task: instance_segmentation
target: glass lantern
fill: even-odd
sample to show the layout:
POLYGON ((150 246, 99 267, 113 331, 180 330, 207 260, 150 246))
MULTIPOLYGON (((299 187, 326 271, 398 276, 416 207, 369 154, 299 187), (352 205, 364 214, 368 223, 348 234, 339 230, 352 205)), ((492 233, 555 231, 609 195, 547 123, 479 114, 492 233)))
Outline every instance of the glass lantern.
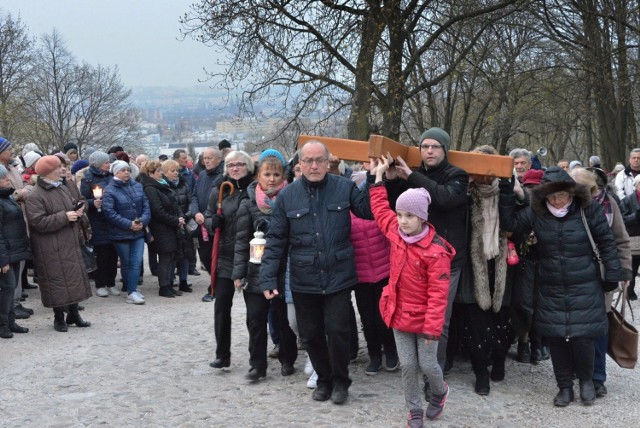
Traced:
POLYGON ((265 249, 266 241, 264 238, 264 233, 260 231, 256 231, 254 234, 254 238, 250 241, 250 257, 249 262, 256 264, 261 264, 261 260, 265 249))

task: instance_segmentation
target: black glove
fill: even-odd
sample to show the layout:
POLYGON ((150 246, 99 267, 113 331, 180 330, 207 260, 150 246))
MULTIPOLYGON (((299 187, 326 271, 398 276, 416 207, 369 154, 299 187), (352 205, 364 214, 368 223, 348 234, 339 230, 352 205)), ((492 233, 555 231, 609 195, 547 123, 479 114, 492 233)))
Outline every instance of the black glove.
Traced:
POLYGON ((603 288, 605 292, 610 292, 616 290, 618 287, 618 282, 608 282, 604 281, 602 284, 603 288))
POLYGON ((217 213, 212 215, 211 220, 211 229, 213 230, 217 228, 222 228, 224 225, 225 219, 223 215, 221 214, 217 214, 217 213))
POLYGON ((500 193, 507 194, 513 193, 514 191, 515 181, 516 179, 514 175, 510 180, 505 178, 501 178, 499 181, 499 187, 500 193))
POLYGON ((268 232, 270 224, 270 221, 264 218, 257 220, 254 226, 254 227, 256 231, 258 230, 266 234, 268 232))

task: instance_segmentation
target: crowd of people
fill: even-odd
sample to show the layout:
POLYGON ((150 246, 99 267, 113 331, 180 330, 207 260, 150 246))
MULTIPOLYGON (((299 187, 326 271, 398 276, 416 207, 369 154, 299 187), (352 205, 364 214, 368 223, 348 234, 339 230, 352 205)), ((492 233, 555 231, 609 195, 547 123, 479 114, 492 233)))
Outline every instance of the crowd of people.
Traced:
MULTIPOLYGON (((227 370, 231 364, 231 311, 235 292, 242 292, 246 308, 246 325, 249 336, 247 381, 260 382, 267 376, 268 355, 278 358, 282 376, 293 375, 299 347, 307 352, 305 370, 313 400, 345 404, 351 382, 348 365, 358 352, 358 329, 352 297, 354 293, 369 358, 366 375, 400 367, 410 428, 441 416, 450 390, 444 378, 458 355, 470 359, 477 395, 490 395, 491 383, 505 379, 505 362, 511 345, 517 343, 517 361, 534 364, 551 358, 558 390, 552 403, 562 408, 574 400, 573 382, 577 378, 581 402, 587 406, 606 394, 607 311, 614 292, 626 287, 630 299, 636 300, 635 279, 640 261, 640 149, 631 150, 628 166, 607 173, 593 156, 588 167, 564 159, 545 169, 527 149, 513 149, 514 178, 508 179, 469 174, 448 162, 450 134, 435 126, 422 133, 418 142, 423 163, 412 170, 402 158, 383 157, 349 167, 318 141, 307 142, 290 161, 274 148, 252 155, 231 148, 229 141, 203 150, 195 164, 182 149, 170 158, 151 159, 142 153, 134 159, 121 147, 80 152, 74 144, 67 144, 61 152, 46 155, 30 143, 15 157, 13 143, 0 137, 0 338, 29 331, 16 322, 34 314, 20 303, 26 290, 37 286, 28 282, 27 270, 32 268, 43 306, 54 311, 54 330, 67 333, 69 326, 90 327, 80 314, 82 302, 92 296, 91 279, 100 298, 125 294, 127 304, 144 305, 145 297, 137 288, 142 282, 145 244, 148 252, 148 269, 157 277, 158 295, 169 299, 194 291, 188 275, 199 275, 197 258, 213 280, 202 301, 213 302, 216 346, 212 369, 227 370), (259 232, 267 236, 263 254, 254 255, 253 241, 259 232), (605 272, 594 262, 590 235, 599 249, 605 272), (268 354, 269 333, 277 349, 268 354), (95 266, 89 269, 86 257, 94 258, 95 266), (122 287, 116 282, 119 267, 122 287)), ((478 146, 472 151, 495 156, 493 146, 478 146)))

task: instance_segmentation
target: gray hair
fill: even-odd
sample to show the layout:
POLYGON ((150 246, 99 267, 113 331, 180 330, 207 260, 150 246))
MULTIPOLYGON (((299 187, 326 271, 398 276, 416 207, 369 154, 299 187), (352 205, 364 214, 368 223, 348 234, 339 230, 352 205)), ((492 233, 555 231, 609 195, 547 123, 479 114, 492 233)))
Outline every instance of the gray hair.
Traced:
POLYGON ((227 154, 224 161, 225 162, 224 171, 224 175, 228 174, 226 163, 232 160, 240 160, 246 163, 248 173, 251 175, 254 173, 255 164, 251 158, 246 152, 242 151, 232 151, 227 154))
POLYGON ((589 158, 589 162, 590 166, 598 165, 601 164, 601 161, 599 157, 600 156, 594 155, 589 158))
POLYGON ((522 148, 517 148, 515 149, 514 149, 509 152, 509 156, 515 159, 518 158, 524 157, 529 161, 527 162, 531 163, 532 154, 529 150, 522 148))
POLYGON ((630 154, 635 153, 640 153, 640 148, 635 148, 631 150, 630 154))

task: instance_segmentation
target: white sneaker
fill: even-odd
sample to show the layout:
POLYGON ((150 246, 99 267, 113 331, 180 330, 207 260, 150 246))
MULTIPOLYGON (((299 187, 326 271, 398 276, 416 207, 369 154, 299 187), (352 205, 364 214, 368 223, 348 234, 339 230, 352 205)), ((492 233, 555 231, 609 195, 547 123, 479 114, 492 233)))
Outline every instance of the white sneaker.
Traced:
POLYGON ((140 305, 145 304, 145 301, 143 297, 141 297, 139 293, 135 292, 133 292, 127 296, 126 303, 131 304, 140 305))
POLYGON ((314 370, 312 374, 306 383, 307 388, 311 389, 315 389, 317 386, 317 382, 318 376, 316 372, 314 370))
POLYGON ((115 296, 119 296, 121 294, 120 290, 116 289, 118 288, 114 286, 115 287, 107 287, 108 294, 115 296))
POLYGON ((314 369, 310 359, 308 355, 307 356, 306 361, 304 369, 304 373, 309 376, 314 373, 314 369))
POLYGON ((102 287, 96 289, 96 295, 100 297, 108 297, 109 295, 109 293, 106 288, 102 287))
POLYGON ((140 298, 145 299, 145 296, 137 290, 135 292, 140 298))

